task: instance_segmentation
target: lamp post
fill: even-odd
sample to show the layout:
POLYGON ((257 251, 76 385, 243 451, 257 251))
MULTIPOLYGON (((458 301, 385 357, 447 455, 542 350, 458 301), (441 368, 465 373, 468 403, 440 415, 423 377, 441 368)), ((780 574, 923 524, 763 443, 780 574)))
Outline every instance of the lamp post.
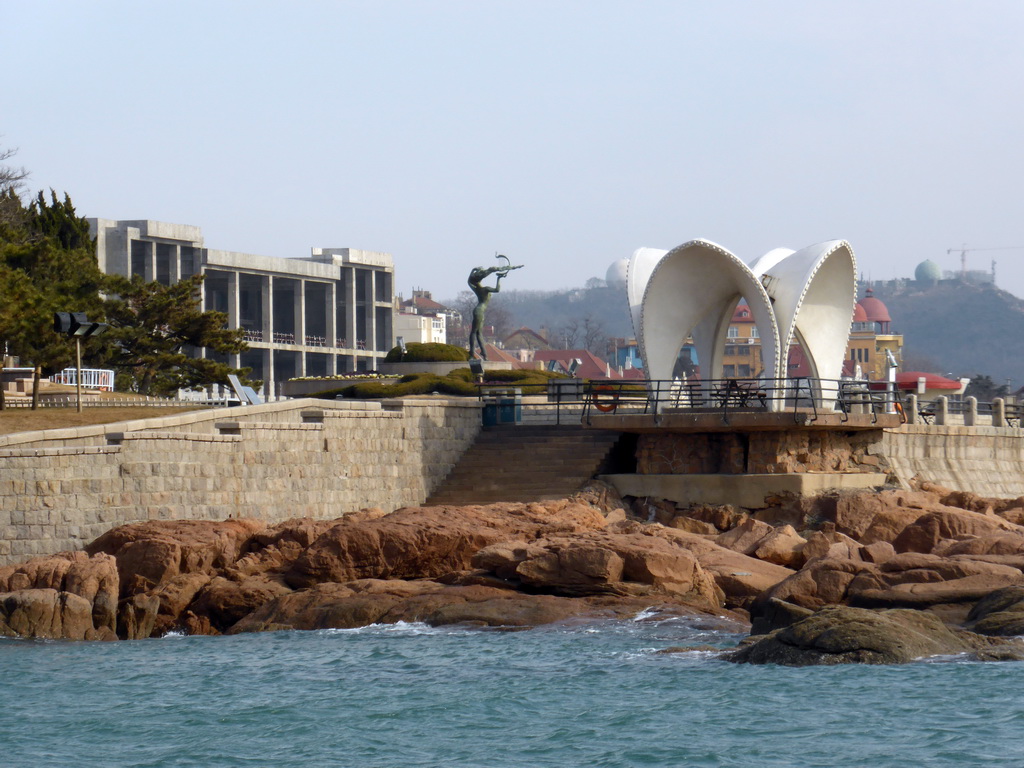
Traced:
POLYGON ((107 323, 89 321, 85 313, 77 312, 57 312, 54 316, 54 331, 74 338, 76 343, 76 390, 77 412, 82 413, 81 384, 82 380, 81 357, 81 340, 98 335, 106 331, 109 327, 107 323))

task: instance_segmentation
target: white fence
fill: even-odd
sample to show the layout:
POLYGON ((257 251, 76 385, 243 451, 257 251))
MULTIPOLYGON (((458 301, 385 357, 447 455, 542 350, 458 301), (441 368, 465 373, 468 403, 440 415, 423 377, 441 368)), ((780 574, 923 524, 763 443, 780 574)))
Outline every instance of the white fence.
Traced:
MULTIPOLYGON (((82 368, 82 387, 90 389, 96 389, 110 392, 114 391, 114 371, 106 369, 92 369, 82 368)), ((49 380, 54 383, 66 385, 77 385, 77 368, 66 368, 61 372, 50 377, 49 380)))

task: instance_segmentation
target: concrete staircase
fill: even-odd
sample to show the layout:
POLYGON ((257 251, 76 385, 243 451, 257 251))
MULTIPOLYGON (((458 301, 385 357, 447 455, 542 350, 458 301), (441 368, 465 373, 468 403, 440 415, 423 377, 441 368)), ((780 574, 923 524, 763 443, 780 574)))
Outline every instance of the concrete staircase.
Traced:
POLYGON ((448 476, 425 502, 428 506, 486 503, 502 501, 523 502, 562 498, 577 490, 592 477, 605 469, 604 464, 619 437, 619 433, 596 430, 585 430, 578 426, 498 426, 485 427, 448 476))

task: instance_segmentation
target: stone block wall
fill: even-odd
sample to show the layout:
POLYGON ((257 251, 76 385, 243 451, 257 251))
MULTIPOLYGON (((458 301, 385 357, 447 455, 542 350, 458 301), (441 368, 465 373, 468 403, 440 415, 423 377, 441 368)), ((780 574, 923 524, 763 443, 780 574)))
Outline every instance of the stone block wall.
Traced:
POLYGON ((1024 430, 1015 427, 912 425, 907 424, 898 429, 886 430, 881 447, 892 472, 905 487, 915 478, 958 490, 970 491, 979 495, 1006 498, 1024 497, 1024 430))
POLYGON ((477 401, 430 399, 413 399, 386 403, 297 400, 248 407, 195 412, 119 424, 0 436, 0 565, 35 555, 77 549, 116 525, 150 519, 225 519, 229 517, 254 517, 273 522, 295 517, 332 518, 366 507, 396 508, 420 504, 444 478, 479 433, 481 418, 477 401))
POLYGON ((668 432, 641 434, 638 441, 637 456, 639 474, 776 474, 818 472, 858 472, 876 473, 884 470, 884 459, 880 456, 881 430, 848 431, 803 429, 738 432, 686 433, 668 432))

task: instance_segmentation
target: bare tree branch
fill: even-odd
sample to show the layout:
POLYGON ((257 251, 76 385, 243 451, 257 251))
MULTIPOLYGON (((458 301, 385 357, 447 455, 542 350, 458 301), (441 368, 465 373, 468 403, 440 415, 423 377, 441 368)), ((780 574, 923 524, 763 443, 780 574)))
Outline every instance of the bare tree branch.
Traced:
POLYGON ((0 149, 0 195, 6 195, 12 191, 17 194, 25 187, 24 181, 30 176, 28 172, 24 167, 18 168, 7 164, 8 160, 16 155, 18 151, 16 147, 9 149, 0 149))

